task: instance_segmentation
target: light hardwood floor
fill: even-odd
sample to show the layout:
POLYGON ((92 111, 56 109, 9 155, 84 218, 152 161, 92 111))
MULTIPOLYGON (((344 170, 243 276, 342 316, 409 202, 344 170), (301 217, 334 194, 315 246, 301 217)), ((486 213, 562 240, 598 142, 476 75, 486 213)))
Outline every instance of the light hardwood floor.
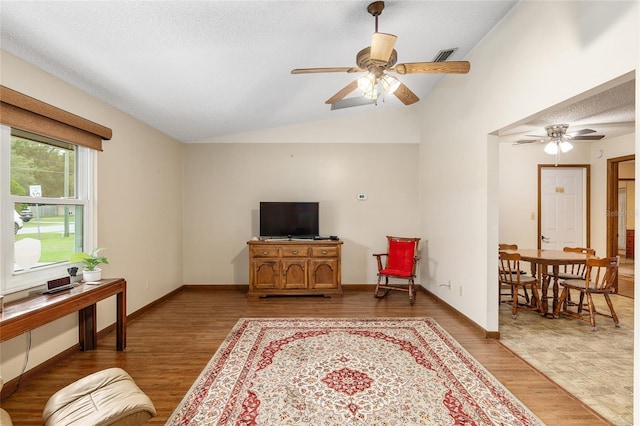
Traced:
POLYGON ((246 317, 432 317, 513 393, 548 425, 600 425, 609 423, 503 346, 499 341, 485 338, 483 330, 462 315, 423 291, 418 292, 415 305, 409 306, 407 293, 393 292, 383 299, 374 299, 372 286, 345 286, 343 298, 301 297, 275 297, 259 299, 246 298, 247 286, 232 287, 186 287, 162 302, 137 314, 127 324, 127 351, 116 353, 114 332, 99 340, 97 349, 89 352, 76 352, 22 387, 1 406, 12 415, 15 426, 41 424, 41 412, 49 396, 62 387, 95 371, 114 366, 127 370, 141 388, 152 399, 158 414, 149 423, 164 424, 238 319, 246 317))

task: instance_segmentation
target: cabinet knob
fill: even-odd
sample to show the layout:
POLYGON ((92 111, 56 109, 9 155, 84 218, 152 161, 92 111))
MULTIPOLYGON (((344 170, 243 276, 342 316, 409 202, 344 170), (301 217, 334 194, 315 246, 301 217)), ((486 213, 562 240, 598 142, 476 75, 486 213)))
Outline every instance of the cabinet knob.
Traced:
POLYGON ((296 255, 299 253, 297 252, 299 251, 295 250, 291 252, 293 253, 292 254, 296 255))
POLYGON ((323 250, 322 253, 322 254, 326 254, 325 255, 329 252, 327 250, 323 250))
POLYGON ((266 250, 262 252, 263 255, 267 255, 269 252, 266 250))

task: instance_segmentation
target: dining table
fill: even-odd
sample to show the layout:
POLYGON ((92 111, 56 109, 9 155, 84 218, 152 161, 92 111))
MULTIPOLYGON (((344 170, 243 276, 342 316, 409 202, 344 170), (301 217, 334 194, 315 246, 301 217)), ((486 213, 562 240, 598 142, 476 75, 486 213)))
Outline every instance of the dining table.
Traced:
POLYGON ((562 250, 552 249, 528 249, 509 250, 502 250, 508 253, 518 253, 521 257, 521 261, 530 262, 532 267, 531 270, 532 275, 538 280, 538 286, 540 290, 541 306, 541 313, 549 318, 554 318, 553 312, 555 312, 559 297, 559 284, 557 276, 560 271, 560 267, 564 265, 581 264, 586 264, 586 260, 595 256, 583 253, 567 252, 562 250), (548 310, 548 291, 550 283, 552 281, 553 300, 551 313, 548 310), (551 272, 548 271, 551 267, 551 272))

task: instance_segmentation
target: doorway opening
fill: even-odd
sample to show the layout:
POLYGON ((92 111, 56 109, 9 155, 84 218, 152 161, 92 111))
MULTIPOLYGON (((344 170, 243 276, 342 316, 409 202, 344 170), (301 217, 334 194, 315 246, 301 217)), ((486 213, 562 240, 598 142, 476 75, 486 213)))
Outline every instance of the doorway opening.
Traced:
POLYGON ((620 295, 633 298, 635 282, 634 271, 635 241, 635 155, 624 156, 608 159, 607 166, 607 256, 620 256, 620 263, 616 286, 616 292, 620 295))

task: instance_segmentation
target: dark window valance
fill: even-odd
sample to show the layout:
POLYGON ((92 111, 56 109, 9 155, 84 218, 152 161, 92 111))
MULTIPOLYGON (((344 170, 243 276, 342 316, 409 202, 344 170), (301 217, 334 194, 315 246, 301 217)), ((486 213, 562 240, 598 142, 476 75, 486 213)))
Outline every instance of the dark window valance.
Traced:
POLYGON ((112 136, 112 130, 96 123, 43 102, 8 88, 0 84, 0 123, 15 128, 70 142, 79 145, 102 151, 102 140, 109 140, 112 136))

